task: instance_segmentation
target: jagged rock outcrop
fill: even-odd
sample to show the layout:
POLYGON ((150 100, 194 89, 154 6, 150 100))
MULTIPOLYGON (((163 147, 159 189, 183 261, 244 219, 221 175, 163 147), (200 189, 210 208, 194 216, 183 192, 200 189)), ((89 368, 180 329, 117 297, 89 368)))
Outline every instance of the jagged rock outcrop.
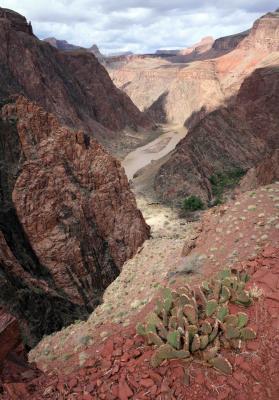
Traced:
MULTIPOLYGON (((224 107, 209 114, 195 127, 189 131, 188 135, 179 143, 167 162, 161 167, 155 179, 155 188, 159 196, 166 201, 177 201, 193 194, 199 196, 205 201, 212 200, 212 193, 210 181, 210 176, 219 172, 227 171, 237 168, 247 169, 259 166, 255 175, 261 175, 260 182, 269 184, 278 173, 270 171, 269 178, 261 171, 266 166, 267 160, 261 165, 262 160, 268 157, 279 145, 278 131, 279 127, 279 67, 257 69, 251 76, 244 81, 234 104, 226 108, 224 107)), ((278 162, 273 166, 278 172, 278 162)), ((275 153, 274 162, 278 158, 275 153)))
POLYGON ((5 97, 11 94, 20 93, 41 105, 44 109, 55 114, 61 123, 77 128, 81 128, 93 133, 94 137, 103 143, 108 144, 119 139, 117 132, 126 127, 130 127, 136 129, 140 126, 145 126, 149 124, 147 120, 127 96, 114 86, 108 74, 92 53, 86 52, 62 52, 45 42, 37 39, 31 32, 25 18, 11 11, 0 9, 0 57, 0 97, 5 97))
POLYGON ((266 185, 272 182, 279 181, 279 149, 276 149, 273 153, 264 159, 255 167, 250 169, 242 180, 240 184, 240 188, 242 191, 246 191, 254 189, 260 186, 266 185))
POLYGON ((77 319, 84 318, 99 303, 103 290, 117 277, 124 261, 133 256, 138 248, 149 235, 149 228, 145 223, 141 213, 136 207, 136 201, 130 189, 123 169, 118 161, 113 158, 91 137, 82 131, 77 131, 61 126, 56 118, 22 96, 11 103, 3 106, 0 121, 0 154, 1 158, 0 191, 1 206, 0 219, 0 303, 19 319, 27 343, 31 346, 43 336, 61 328, 77 319))

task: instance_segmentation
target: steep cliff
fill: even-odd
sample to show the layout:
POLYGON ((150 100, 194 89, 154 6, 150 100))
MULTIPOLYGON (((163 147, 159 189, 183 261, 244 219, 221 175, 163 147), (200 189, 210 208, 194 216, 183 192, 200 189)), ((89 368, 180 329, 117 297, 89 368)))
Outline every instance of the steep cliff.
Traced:
POLYGON ((0 150, 1 162, 0 187, 1 201, 0 224, 0 303, 10 310, 21 321, 26 341, 31 346, 43 336, 61 328, 77 319, 85 317, 99 302, 103 291, 118 275, 123 263, 134 254, 142 243, 149 235, 149 229, 136 205, 135 199, 129 188, 127 179, 119 162, 112 158, 97 142, 82 131, 74 131, 69 128, 61 127, 57 119, 23 97, 19 97, 16 101, 2 106, 0 125, 1 142, 0 150))
POLYGON ((127 96, 114 86, 108 74, 92 53, 76 52, 62 52, 45 42, 38 40, 32 33, 31 27, 23 16, 6 9, 0 9, 0 97, 16 93, 21 93, 45 108, 47 111, 55 113, 61 123, 77 128, 82 128, 91 132, 101 143, 117 140, 118 136, 116 132, 126 127, 136 129, 140 126, 149 125, 147 120, 127 96))
POLYGON ((212 49, 218 51, 231 51, 235 49, 249 34, 251 30, 246 30, 248 31, 241 32, 241 33, 223 37, 216 39, 213 44, 212 49))
MULTIPOLYGON (((234 103, 227 108, 223 107, 209 114, 195 127, 190 130, 188 134, 177 146, 174 152, 169 159, 160 169, 155 180, 155 188, 159 196, 166 201, 177 201, 193 194, 200 196, 205 202, 213 198, 210 178, 213 174, 229 171, 240 168, 244 170, 255 167, 275 149, 279 147, 278 131, 279 127, 279 67, 257 69, 250 77, 245 80, 234 103)), ((276 172, 270 174, 272 180, 276 172)), ((273 167, 278 170, 278 164, 273 167)), ((262 183, 268 183, 265 178, 262 183)))

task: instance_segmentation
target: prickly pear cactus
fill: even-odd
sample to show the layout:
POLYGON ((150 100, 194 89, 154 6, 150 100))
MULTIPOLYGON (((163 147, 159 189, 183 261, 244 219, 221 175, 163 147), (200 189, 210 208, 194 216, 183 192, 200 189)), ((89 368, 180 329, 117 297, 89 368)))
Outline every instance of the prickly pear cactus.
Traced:
POLYGON ((243 341, 255 339, 256 335, 255 331, 247 326, 248 322, 248 316, 244 311, 236 314, 230 314, 228 304, 233 303, 246 307, 252 304, 251 294, 245 290, 245 285, 249 278, 246 272, 234 273, 228 269, 220 272, 216 278, 209 281, 196 288, 191 288, 187 285, 174 290, 167 288, 163 289, 154 311, 148 315, 144 324, 140 323, 137 326, 137 334, 145 337, 148 344, 156 347, 151 360, 151 365, 157 368, 164 360, 173 359, 189 359, 193 357, 197 358, 225 374, 232 374, 232 367, 228 360, 219 354, 221 348, 232 349, 240 349, 243 341))

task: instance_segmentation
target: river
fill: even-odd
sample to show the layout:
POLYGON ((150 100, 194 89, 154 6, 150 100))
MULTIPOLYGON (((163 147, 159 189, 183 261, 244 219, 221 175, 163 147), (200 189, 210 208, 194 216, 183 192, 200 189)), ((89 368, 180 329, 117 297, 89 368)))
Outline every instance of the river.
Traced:
POLYGON ((124 167, 126 174, 129 180, 133 178, 133 177, 136 172, 150 163, 154 160, 158 160, 166 155, 174 149, 179 141, 186 136, 188 130, 184 127, 170 126, 166 126, 164 129, 166 132, 156 139, 148 144, 138 148, 128 154, 122 162, 122 166, 124 167))

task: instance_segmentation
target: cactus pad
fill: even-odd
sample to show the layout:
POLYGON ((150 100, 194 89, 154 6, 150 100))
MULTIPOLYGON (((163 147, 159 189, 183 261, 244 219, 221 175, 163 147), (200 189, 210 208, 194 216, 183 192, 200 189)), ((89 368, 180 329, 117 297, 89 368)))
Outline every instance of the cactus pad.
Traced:
POLYGON ((256 336, 256 332, 252 329, 248 327, 246 327, 240 330, 240 335, 243 340, 251 340, 255 339, 257 335, 256 336))
POLYGON ((233 374, 232 373, 232 367, 229 361, 225 358, 221 356, 219 356, 214 358, 209 361, 212 366, 217 370, 227 375, 233 374))
POLYGON ((238 318, 238 326, 239 328, 243 328, 247 325, 248 321, 248 316, 247 314, 242 312, 238 312, 237 314, 238 318))
POLYGON ((216 310, 218 306, 218 304, 216 300, 214 299, 210 300, 206 303, 205 311, 207 316, 209 317, 213 315, 213 314, 216 310))

